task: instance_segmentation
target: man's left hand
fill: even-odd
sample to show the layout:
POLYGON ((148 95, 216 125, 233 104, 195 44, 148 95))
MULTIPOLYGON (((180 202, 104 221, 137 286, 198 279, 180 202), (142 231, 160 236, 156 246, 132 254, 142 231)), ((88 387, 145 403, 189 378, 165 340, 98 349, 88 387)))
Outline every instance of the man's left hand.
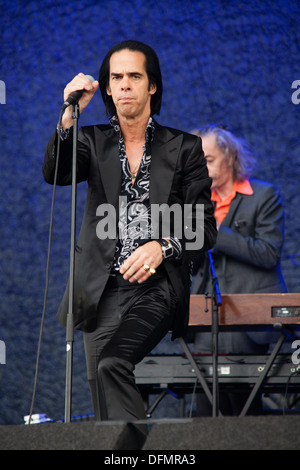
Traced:
POLYGON ((161 245, 156 241, 151 241, 139 247, 127 258, 123 264, 120 269, 120 273, 123 274, 123 278, 131 282, 136 282, 141 283, 147 280, 150 276, 155 275, 156 269, 161 263, 163 261, 163 257, 161 245))

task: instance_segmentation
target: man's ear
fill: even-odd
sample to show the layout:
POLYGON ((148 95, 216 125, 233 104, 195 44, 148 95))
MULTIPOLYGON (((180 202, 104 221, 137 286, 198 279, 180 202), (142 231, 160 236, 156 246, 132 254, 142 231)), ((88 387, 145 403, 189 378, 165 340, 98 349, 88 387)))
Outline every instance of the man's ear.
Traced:
POLYGON ((107 95, 111 96, 111 90, 109 86, 109 84, 106 88, 107 95))
POLYGON ((151 82, 153 83, 150 84, 150 88, 149 91, 151 95, 154 95, 156 93, 157 89, 156 83, 151 82))

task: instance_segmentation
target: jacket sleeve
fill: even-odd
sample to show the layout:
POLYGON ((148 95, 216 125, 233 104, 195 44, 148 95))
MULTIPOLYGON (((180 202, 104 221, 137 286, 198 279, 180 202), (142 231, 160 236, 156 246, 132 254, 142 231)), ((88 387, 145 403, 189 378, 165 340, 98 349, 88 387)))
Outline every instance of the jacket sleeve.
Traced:
MULTIPOLYGON (((58 146, 59 144, 58 166, 57 173, 57 184, 63 186, 72 184, 72 169, 73 147, 73 128, 71 128, 68 137, 65 139, 59 139, 57 129, 53 134, 47 146, 42 169, 44 179, 48 184, 53 184, 54 180, 58 146)), ((90 154, 88 141, 85 136, 83 129, 79 129, 77 144, 76 177, 77 183, 85 180, 88 178, 90 154)))
POLYGON ((254 225, 250 230, 247 226, 247 220, 240 224, 236 223, 233 228, 221 224, 219 230, 216 244, 214 250, 249 264, 267 269, 271 269, 277 265, 280 259, 284 235, 284 213, 281 198, 278 189, 274 186, 268 183, 263 191, 257 195, 257 206, 254 214, 249 214, 249 218, 253 217, 254 225))

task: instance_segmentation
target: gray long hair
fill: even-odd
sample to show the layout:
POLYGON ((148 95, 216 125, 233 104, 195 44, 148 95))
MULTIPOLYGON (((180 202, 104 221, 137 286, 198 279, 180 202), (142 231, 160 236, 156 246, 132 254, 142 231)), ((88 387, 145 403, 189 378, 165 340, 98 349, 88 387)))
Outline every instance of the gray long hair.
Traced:
POLYGON ((217 144, 223 153, 224 157, 232 167, 233 171, 233 177, 234 181, 241 181, 250 176, 253 167, 255 163, 255 158, 250 150, 249 145, 245 140, 237 137, 229 130, 225 126, 215 125, 211 125, 192 131, 192 133, 202 138, 210 134, 215 134, 217 144))

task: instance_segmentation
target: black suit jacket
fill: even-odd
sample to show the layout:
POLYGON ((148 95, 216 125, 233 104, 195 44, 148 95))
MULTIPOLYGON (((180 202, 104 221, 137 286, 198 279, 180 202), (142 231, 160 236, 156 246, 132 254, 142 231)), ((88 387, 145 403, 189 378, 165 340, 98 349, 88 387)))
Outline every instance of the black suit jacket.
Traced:
MULTIPOLYGON (((116 210, 116 224, 118 220, 118 208, 122 177, 119 153, 118 136, 110 125, 100 125, 81 128, 78 137, 77 182, 88 180, 88 188, 85 209, 81 228, 75 252, 74 310, 75 328, 88 331, 97 312, 97 307, 110 273, 114 257, 117 238, 100 240, 95 233, 100 217, 96 216, 97 207, 102 204, 111 204, 116 210)), ((188 204, 193 206, 193 224, 197 223, 195 209, 196 204, 202 204, 204 208, 204 241, 202 251, 212 248, 216 238, 216 231, 210 194, 211 181, 208 174, 200 139, 192 135, 156 124, 151 156, 150 193, 150 204, 188 204)), ((182 335, 188 322, 190 285, 189 261, 200 251, 186 250, 187 239, 182 238, 183 254, 181 261, 167 260, 162 263, 177 296, 178 300, 173 331, 173 338, 182 335)), ((72 143, 72 134, 66 141, 62 141, 59 162, 57 184, 62 185, 71 185, 72 143)), ((54 178, 57 135, 55 131, 48 145, 43 166, 43 174, 46 181, 52 185, 54 178)), ((68 285, 58 311, 58 320, 65 325, 68 308, 68 285)), ((191 227, 184 227, 186 234, 191 227)))
MULTIPOLYGON (((284 237, 284 214, 281 197, 277 188, 272 184, 250 178, 250 183, 253 190, 253 195, 246 195, 238 193, 231 203, 229 211, 219 228, 216 244, 212 252, 216 276, 218 277, 221 294, 248 293, 267 293, 286 292, 286 287, 281 271, 280 260, 284 237)), ((196 263, 197 267, 191 291, 194 295, 212 291, 209 262, 207 256, 200 256, 196 263)))

